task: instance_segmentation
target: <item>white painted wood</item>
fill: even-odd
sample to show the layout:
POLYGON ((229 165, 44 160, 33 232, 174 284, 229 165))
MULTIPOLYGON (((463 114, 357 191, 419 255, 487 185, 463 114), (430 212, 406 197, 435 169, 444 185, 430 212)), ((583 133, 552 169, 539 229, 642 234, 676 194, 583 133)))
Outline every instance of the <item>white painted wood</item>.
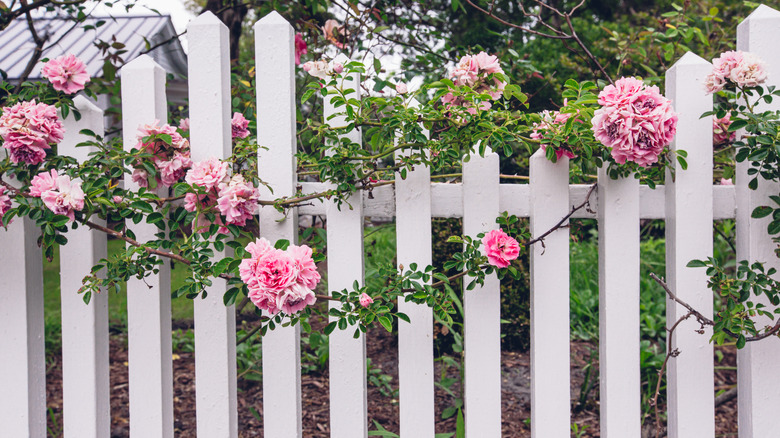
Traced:
MULTIPOLYGON (((294 155, 297 149, 296 136, 295 72, 294 68, 293 29, 283 17, 274 11, 265 16, 255 24, 255 47, 257 63, 257 104, 258 144, 268 149, 258 149, 258 167, 264 181, 273 189, 273 193, 266 187, 260 186, 261 199, 270 200, 285 196, 292 196, 295 192, 296 177, 294 155)), ((265 436, 271 438, 302 437, 301 408, 300 326, 293 327, 279 327, 263 336, 263 408, 265 436)), ((285 216, 271 207, 260 209, 259 220, 261 235, 273 242, 282 238, 296 244, 298 234, 297 213, 294 209, 285 216)))
MULTIPOLYGON (((76 293, 82 287, 82 280, 99 260, 107 256, 106 235, 98 231, 91 231, 86 226, 67 232, 68 244, 60 247, 61 306, 62 328, 63 386, 63 420, 65 437, 88 438, 106 437, 110 435, 109 341, 108 332, 108 292, 93 293, 89 305, 84 304, 83 295, 76 293)), ((97 149, 93 147, 75 147, 79 143, 92 138, 78 133, 83 129, 88 129, 102 136, 104 132, 103 111, 81 95, 73 99, 83 118, 78 123, 72 115, 64 120, 65 136, 58 147, 59 154, 71 156, 82 162, 88 159, 88 154, 97 149)), ((95 223, 106 224, 102 219, 92 218, 95 223)))
MULTIPOLYGON (((531 437, 546 438, 566 438, 570 436, 570 392, 569 275, 565 275, 569 270, 569 233, 566 229, 559 229, 532 246, 530 253, 531 371, 531 437)), ((546 158, 543 150, 539 149, 530 159, 530 186, 531 210, 530 231, 533 238, 540 236, 554 226, 570 211, 569 198, 569 158, 563 157, 554 164, 546 158)))
MULTIPOLYGON (((399 340, 398 353, 400 435, 406 437, 429 437, 435 435, 435 415, 433 351, 433 317, 431 308, 426 305, 411 303, 399 298, 397 310, 410 316, 411 324, 399 320, 398 333, 399 340)), ((421 270, 432 263, 431 197, 430 168, 426 166, 415 166, 414 170, 407 172, 406 179, 402 179, 400 174, 396 173, 396 235, 398 263, 408 269, 411 263, 416 263, 421 270)), ((395 157, 402 157, 408 154, 398 150, 395 157)))
MULTIPOLYGON (((207 288, 207 298, 194 300, 196 397, 197 431, 200 436, 234 438, 238 436, 236 378, 236 361, 235 306, 225 307, 223 297, 228 288, 225 280, 213 279, 213 285, 207 288)), ((188 24, 188 55, 190 138, 192 158, 195 163, 212 157, 224 159, 232 154, 231 125, 229 35, 227 27, 214 15, 207 11, 188 24)), ((215 251, 214 261, 218 261, 226 256, 225 251, 215 251)))
POLYGON ((36 243, 40 230, 32 220, 16 217, 6 229, 0 228, 0 304, 0 350, 2 357, 0 364, 0 421, 3 433, 11 437, 46 437, 46 397, 44 343, 44 314, 42 270, 42 254, 36 243))
MULTIPOLYGON (((670 99, 678 116, 678 127, 675 139, 670 148, 674 150, 681 149, 687 151, 687 170, 683 170, 678 161, 674 161, 675 177, 667 170, 665 189, 666 211, 666 282, 679 297, 707 317, 712 319, 713 307, 713 293, 707 286, 707 275, 704 269, 686 268, 687 263, 693 259, 705 259, 713 254, 712 180, 713 176, 712 122, 709 117, 702 118, 701 114, 712 109, 712 96, 705 94, 703 79, 712 71, 712 64, 691 52, 687 53, 666 72, 666 97, 670 99)), ((692 317, 678 325, 671 339, 667 338, 673 348, 679 349, 680 355, 670 360, 667 367, 668 433, 670 438, 715 437, 713 347, 710 341, 712 330, 708 327, 703 334, 696 333, 701 327, 692 317)), ((666 324, 668 329, 687 313, 687 309, 667 297, 666 324)))
MULTIPOLYGON (((353 336, 356 327, 350 327, 345 330, 335 330, 329 337, 330 411, 330 428, 332 437, 347 438, 366 438, 368 429, 367 419, 366 356, 365 335, 361 334, 356 340, 353 336)), ((328 264, 328 287, 330 291, 351 290, 355 281, 362 285, 364 280, 363 249, 363 215, 362 196, 358 194, 352 196, 339 208, 334 201, 328 201, 326 209, 327 219, 328 264)), ((332 126, 343 126, 345 122, 344 107, 333 107, 330 94, 324 99, 324 120, 332 126)), ((339 86, 348 89, 359 90, 359 75, 344 79, 339 86)), ((361 142, 361 130, 354 130, 345 136, 354 142, 361 142)), ((333 61, 348 64, 349 59, 342 54, 333 61)), ((348 93, 348 98, 361 98, 357 93, 348 93)), ((331 307, 339 305, 332 302, 331 307)))
MULTIPOLYGON (((476 287, 472 290, 465 290, 471 279, 464 277, 464 339, 465 361, 464 396, 466 437, 501 437, 501 407, 500 282, 495 274, 486 277, 484 285, 476 287)), ((483 158, 473 151, 469 161, 463 163, 463 204, 465 208, 463 219, 464 234, 475 238, 479 234, 499 227, 495 220, 499 213, 499 156, 489 149, 483 158)))
MULTIPOLYGON (((153 274, 143 280, 132 278, 127 282, 129 387, 130 407, 130 432, 133 437, 173 438, 172 346, 171 335, 170 269, 169 260, 163 260, 157 275, 153 274)), ((158 120, 161 124, 167 121, 165 86, 165 71, 147 55, 142 55, 124 66, 121 71, 122 88, 123 139, 125 149, 135 148, 137 141, 138 127, 158 120)), ((143 242, 154 240, 158 229, 155 225, 142 223, 135 225, 128 221, 128 227, 136 234, 137 240, 143 242)), ((126 188, 136 191, 137 185, 127 176, 124 182, 126 188)), ((168 190, 158 185, 158 195, 167 196, 168 190)))
POLYGON ((599 277, 600 387, 600 418, 601 438, 639 438, 641 423, 640 415, 639 310, 639 181, 632 177, 611 181, 605 170, 600 168, 598 192, 599 277))
MULTIPOLYGON (((780 341, 776 338, 771 338, 749 344, 738 352, 738 388, 739 436, 751 438, 777 436, 776 414, 780 411, 780 381, 776 375, 777 365, 780 361, 780 341)), ((747 186, 752 176, 746 175, 750 163, 744 162, 737 165, 735 181, 737 204, 737 260, 743 260, 765 262, 765 268, 780 268, 780 262, 774 252, 776 246, 767 235, 767 225, 771 217, 753 220, 750 216, 754 208, 760 205, 772 205, 768 195, 777 195, 780 190, 780 184, 767 182, 759 177, 758 190, 750 190, 747 186)), ((777 43, 780 39, 780 11, 761 5, 737 27, 737 49, 753 53, 763 60, 770 74, 765 86, 780 85, 780 76, 773 72, 780 72, 780 53, 777 49, 777 43)), ((769 105, 759 105, 760 110, 778 110, 780 102, 776 101, 769 105)), ((762 302, 768 306, 767 310, 774 308, 763 298, 750 297, 755 302, 762 302)), ((773 324, 767 319, 760 319, 756 326, 773 324)))

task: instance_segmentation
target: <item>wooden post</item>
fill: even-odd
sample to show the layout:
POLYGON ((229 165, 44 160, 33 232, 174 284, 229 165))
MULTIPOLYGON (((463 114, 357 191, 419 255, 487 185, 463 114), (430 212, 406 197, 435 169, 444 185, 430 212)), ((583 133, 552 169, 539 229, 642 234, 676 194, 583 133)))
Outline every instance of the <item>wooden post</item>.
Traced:
MULTIPOLYGON (((294 195, 297 182, 294 155, 296 151, 296 111, 295 96, 294 35, 292 26, 274 10, 255 24, 258 144, 263 147, 258 150, 258 172, 273 191, 261 186, 261 198, 267 200, 294 195)), ((263 337, 263 386, 264 434, 269 437, 302 437, 301 407, 300 325, 292 327, 277 327, 263 337)), ((298 235, 297 210, 293 209, 284 215, 269 207, 260 209, 260 234, 272 242, 284 238, 296 244, 298 235)))
MULTIPOLYGON (((739 429, 740 437, 759 438, 777 435, 776 416, 780 409, 780 381, 776 375, 776 364, 780 363, 780 341, 775 337, 756 342, 751 342, 738 352, 738 395, 739 429)), ((762 205, 773 205, 768 196, 780 193, 780 184, 764 180, 759 176, 757 190, 749 190, 748 183, 754 177, 748 175, 749 162, 737 163, 735 181, 737 205, 737 259, 765 263, 765 268, 780 268, 780 262, 774 252, 776 246, 767 233, 767 225, 772 218, 752 219, 751 214, 755 207, 762 205)), ((769 72, 769 79, 764 86, 779 85, 780 59, 777 44, 780 39, 780 12, 761 4, 737 28, 737 49, 755 54, 764 61, 769 72)), ((752 301, 768 305, 767 309, 771 311, 774 307, 761 297, 750 296, 752 301)), ((775 100, 771 105, 759 105, 760 110, 777 110, 779 101, 775 100)), ((757 327, 774 324, 767 319, 758 319, 757 327)))
MULTIPOLYGON (((331 436, 336 437, 353 438, 365 438, 367 434, 367 378, 365 336, 361 333, 357 339, 353 338, 355 326, 344 330, 335 330, 329 337, 330 408, 331 436)), ((327 208, 328 276, 328 287, 332 292, 352 288, 355 281, 362 285, 364 280, 363 251, 363 213, 362 192, 358 192, 349 197, 340 207, 333 201, 328 201, 327 208)), ((332 126, 344 126, 346 117, 341 114, 330 117, 344 111, 343 107, 337 108, 332 105, 330 92, 324 101, 324 120, 332 126)), ((339 86, 348 89, 359 90, 360 78, 356 75, 345 78, 339 86)), ((361 142, 360 130, 356 129, 346 136, 353 142, 361 142)), ((333 61, 347 64, 350 60, 342 54, 333 61)), ((357 93, 349 93, 348 98, 360 98, 357 93)), ((332 302, 330 306, 341 306, 336 302, 332 302)))
MULTIPOLYGON (((399 344, 398 348, 399 402, 401 436, 435 436, 435 418, 433 336, 433 316, 431 308, 426 305, 419 305, 398 299, 398 310, 411 318, 411 324, 399 321, 398 334, 399 344)), ((396 231, 398 263, 408 270, 411 263, 416 263, 421 270, 432 263, 431 198, 430 167, 419 165, 412 170, 408 171, 405 180, 396 172, 396 231)), ((399 160, 409 152, 398 151, 395 155, 399 160)), ((418 106, 418 102, 412 101, 409 106, 418 106)))
MULTIPOLYGON (((96 438, 110 436, 109 338, 108 333, 108 292, 93 293, 89 305, 84 304, 83 295, 76 293, 82 287, 82 280, 99 260, 107 257, 107 242, 105 233, 89 230, 85 225, 67 233, 68 244, 60 247, 61 306, 62 328, 63 384, 63 420, 65 437, 86 438, 96 438)), ((91 139, 78 133, 83 129, 88 129, 102 136, 104 132, 103 111, 81 95, 73 100, 83 117, 79 122, 72 116, 64 120, 65 136, 59 146, 58 153, 71 156, 82 162, 87 160, 89 153, 95 151, 94 147, 76 147, 77 143, 91 139)), ((105 224, 100 218, 93 218, 95 222, 105 224)))
MULTIPOLYGON (((173 438, 172 348, 171 329, 170 270, 169 260, 163 259, 158 272, 140 280, 132 277, 127 283, 129 362, 130 432, 132 436, 156 438, 173 438)), ((147 55, 142 55, 121 68, 122 86, 123 141, 126 150, 136 147, 139 126, 153 123, 156 119, 162 124, 167 123, 167 115, 164 70, 147 55)), ((136 225, 128 224, 140 242, 154 240, 158 229, 155 225, 142 223, 136 225)), ((138 186, 127 176, 123 184, 130 190, 137 190, 138 186)), ((159 196, 167 196, 168 188, 158 187, 159 196)))
MULTIPOLYGON (((531 249, 531 422, 532 436, 540 438, 569 437, 571 433, 570 424, 570 390, 569 275, 564 275, 569 272, 569 229, 561 229, 552 233, 541 242, 534 244, 531 249)), ((531 236, 536 237, 547 231, 569 212, 569 158, 563 157, 554 164, 546 158, 544 151, 540 149, 530 158, 531 220, 531 236)))
MULTIPOLYGON (((207 298, 194 300, 197 432, 201 436, 226 437, 236 438, 238 434, 238 423, 237 416, 235 306, 224 306, 223 297, 228 288, 224 279, 214 279, 213 285, 207 288, 207 298)), ((188 24, 189 52, 188 56, 190 133, 192 159, 197 162, 213 157, 224 159, 230 157, 232 150, 230 104, 230 81, 229 36, 228 29, 215 15, 207 11, 188 24)), ((225 257, 226 251, 215 251, 215 262, 225 257)))
MULTIPOLYGON (((466 437, 501 437, 501 406, 500 283, 494 274, 486 277, 484 285, 466 291, 470 278, 465 276, 463 282, 465 374, 464 393, 466 437)), ((463 163, 463 234, 476 238, 477 234, 499 228, 495 220, 499 213, 499 156, 488 149, 482 158, 475 149, 468 161, 463 163)))
MULTIPOLYGON (((683 170, 677 161, 673 162, 675 173, 674 178, 668 170, 665 183, 666 213, 666 280, 671 289, 682 299, 707 317, 712 318, 713 308, 713 293, 707 286, 707 275, 704 269, 686 268, 687 263, 693 259, 705 259, 713 254, 712 175, 712 117, 700 118, 701 114, 712 109, 712 96, 706 95, 702 82, 713 66, 689 51, 668 70, 666 77, 666 93, 679 117, 677 133, 671 149, 675 150, 679 147, 687 152, 687 170, 683 170)), ((711 328, 707 327, 704 334, 696 333, 701 327, 692 317, 678 325, 669 343, 680 351, 680 355, 669 360, 667 369, 668 431, 670 438, 714 437, 714 380, 712 334, 711 328)), ((668 330, 687 313, 686 309, 667 297, 666 325, 668 330)))
POLYGON ((599 297, 600 367, 600 425, 602 438, 639 438, 641 425, 640 410, 640 378, 639 261, 640 252, 639 239, 639 180, 631 176, 615 180, 610 179, 604 166, 598 174, 599 297))

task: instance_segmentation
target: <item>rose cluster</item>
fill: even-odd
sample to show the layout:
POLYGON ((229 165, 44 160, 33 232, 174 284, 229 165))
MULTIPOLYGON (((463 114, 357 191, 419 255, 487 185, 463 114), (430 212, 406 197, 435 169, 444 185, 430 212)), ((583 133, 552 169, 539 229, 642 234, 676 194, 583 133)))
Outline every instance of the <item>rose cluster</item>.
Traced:
MULTIPOLYGON (((499 99, 505 87, 506 83, 497 78, 490 80, 489 75, 494 74, 504 74, 503 70, 500 65, 497 57, 483 52, 476 55, 467 55, 462 58, 450 74, 450 78, 456 86, 467 86, 473 89, 476 93, 489 95, 493 101, 499 99)), ((476 105, 468 101, 462 96, 456 96, 451 92, 442 96, 442 102, 449 110, 458 107, 463 107, 471 114, 476 114, 477 110, 486 110, 492 107, 491 102, 481 102, 476 105)))
POLYGON ((30 196, 36 197, 40 197, 46 207, 56 214, 67 216, 72 222, 74 219, 74 212, 84 209, 84 194, 81 187, 81 180, 77 178, 73 179, 66 175, 59 175, 57 171, 53 169, 49 172, 43 172, 33 177, 29 192, 30 196))
POLYGON ((623 164, 627 161, 632 161, 643 167, 656 163, 664 148, 671 142, 675 135, 678 118, 671 105, 670 101, 660 94, 657 86, 646 86, 641 80, 631 77, 618 79, 614 85, 607 85, 598 96, 598 103, 603 106, 595 112, 591 122, 595 138, 611 150, 611 154, 617 163, 623 164))
POLYGON ((75 93, 85 88, 85 84, 90 81, 90 77, 83 62, 73 54, 67 54, 51 60, 45 63, 41 71, 42 76, 48 79, 52 84, 54 89, 69 94, 75 93))
POLYGON ((313 261, 311 248, 305 245, 300 246, 291 245, 285 250, 274 248, 269 241, 261 237, 254 242, 248 244, 246 248, 251 257, 242 261, 239 267, 241 280, 248 286, 250 300, 259 308, 273 315, 281 311, 285 314, 292 315, 315 302, 316 298, 313 290, 320 281, 320 276, 313 261))
POLYGON ((766 68, 762 60, 755 55, 751 53, 739 51, 728 51, 723 53, 717 58, 712 60, 713 66, 713 70, 705 79, 704 83, 707 93, 715 93, 723 89, 728 80, 740 88, 755 87, 765 82, 767 78, 767 73, 766 68))
MULTIPOLYGON (((160 126, 156 120, 153 124, 149 124, 139 127, 138 142, 136 148, 153 156, 152 161, 157 171, 157 181, 170 187, 181 179, 192 165, 190 154, 189 141, 185 138, 173 127, 167 124, 160 126), (170 141, 161 137, 164 136, 170 136, 170 141)), ((148 187, 148 173, 139 162, 132 175, 132 180, 142 187, 148 187)))
MULTIPOLYGON (((559 111, 552 111, 545 110, 540 115, 542 121, 533 123, 533 129, 529 137, 536 140, 543 140, 545 132, 557 130, 559 126, 564 125, 575 113, 562 113, 559 111)), ((574 154, 571 150, 561 147, 555 150, 557 160, 560 160, 564 156, 570 158, 574 158, 574 154)), ((542 150, 546 150, 547 144, 541 144, 540 146, 542 150)), ((564 100, 564 107, 567 102, 564 100)))
POLYGON ((50 149, 52 144, 57 144, 63 139, 64 131, 63 125, 58 116, 55 106, 30 101, 20 102, 10 107, 3 107, 0 119, 0 136, 3 140, 3 147, 8 150, 11 161, 16 164, 23 163, 34 165, 43 162, 46 156, 46 151, 50 149))
MULTIPOLYGON (((200 188, 207 193, 189 193, 185 195, 185 209, 190 212, 199 211, 204 212, 215 208, 224 216, 227 223, 242 226, 246 225, 246 220, 251 218, 257 213, 259 193, 256 187, 247 181, 240 175, 235 175, 231 178, 228 177, 229 164, 213 157, 194 164, 187 173, 185 179, 187 183, 200 188)), ((199 215, 197 226, 199 231, 205 231, 211 224, 204 215, 199 215)), ((224 225, 219 215, 214 222, 219 225, 224 225)), ((226 229, 222 227, 219 232, 227 233, 226 229)))
POLYGON ((501 229, 495 229, 486 233, 482 240, 483 248, 483 252, 488 258, 488 263, 499 268, 504 268, 508 267, 512 260, 518 259, 519 253, 519 244, 517 240, 508 235, 501 229))
POLYGON ((337 62, 332 61, 330 63, 324 60, 320 60, 316 61, 308 61, 302 65, 302 69, 310 75, 318 78, 324 81, 328 80, 330 76, 342 73, 344 68, 342 64, 337 62))

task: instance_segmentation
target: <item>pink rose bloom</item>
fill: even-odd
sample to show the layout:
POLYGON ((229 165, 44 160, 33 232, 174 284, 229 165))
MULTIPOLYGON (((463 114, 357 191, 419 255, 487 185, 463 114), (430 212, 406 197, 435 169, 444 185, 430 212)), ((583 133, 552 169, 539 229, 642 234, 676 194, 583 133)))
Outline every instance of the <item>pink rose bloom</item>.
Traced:
POLYGON ((342 64, 338 62, 334 62, 332 66, 332 71, 336 74, 340 74, 343 72, 344 68, 343 64, 342 64))
POLYGON ((727 112, 723 118, 719 119, 713 115, 713 140, 715 144, 719 144, 728 142, 736 140, 736 132, 729 132, 728 129, 731 124, 730 113, 727 112))
POLYGON ((481 52, 473 57, 477 64, 479 69, 483 72, 488 74, 497 73, 504 73, 500 65, 498 58, 494 55, 489 55, 485 52, 481 52))
POLYGON ((29 194, 35 197, 40 197, 45 192, 49 190, 55 190, 57 186, 57 179, 59 176, 57 170, 53 169, 49 172, 42 172, 38 174, 32 179, 29 194))
POLYGON ((729 79, 740 87, 755 87, 765 82, 767 78, 767 74, 766 67, 763 61, 755 55, 751 53, 743 53, 742 59, 730 72, 729 79))
POLYGON ((725 79, 722 77, 711 73, 705 78, 704 83, 704 87, 707 94, 711 94, 716 93, 720 91, 725 87, 726 83, 725 79))
POLYGON ((159 170, 159 174, 162 184, 169 186, 171 186, 183 178, 188 170, 192 165, 192 161, 188 155, 183 155, 177 151, 169 161, 154 161, 159 170))
POLYGON ((256 188, 252 185, 245 182, 244 178, 240 175, 234 175, 228 184, 224 183, 219 185, 219 197, 217 203, 218 210, 226 217, 227 224, 235 224, 240 226, 244 226, 247 220, 257 213, 258 207, 259 194, 256 188))
POLYGON ((296 65, 300 65, 301 61, 300 60, 302 55, 308 54, 307 48, 307 44, 303 38, 302 33, 296 33, 295 38, 295 61, 296 65))
POLYGON ((12 202, 11 198, 8 194, 5 186, 0 186, 0 223, 3 217, 12 206, 12 202))
POLYGON ((245 247, 246 251, 250 253, 254 258, 258 258, 264 255, 275 248, 266 238, 262 237, 253 242, 251 242, 245 247))
POLYGON ((299 283, 295 283, 281 292, 276 297, 276 307, 280 309, 284 313, 288 315, 292 315, 298 312, 307 306, 316 303, 316 297, 313 291, 299 283))
POLYGON ((189 155, 189 141, 185 138, 173 127, 167 124, 159 126, 159 121, 155 120, 153 124, 139 126, 138 142, 135 148, 142 150, 155 156, 162 160, 166 160, 172 157, 174 151, 186 151, 189 155), (171 142, 168 143, 162 140, 155 140, 144 143, 143 139, 150 136, 160 135, 165 134, 171 136, 171 142))
POLYGON ((743 56, 743 52, 739 51, 728 51, 723 53, 717 58, 712 60, 713 68, 713 74, 725 78, 729 76, 732 69, 736 67, 742 60, 743 56))
POLYGON ((489 264, 501 268, 505 268, 509 265, 511 261, 516 259, 519 255, 519 244, 515 239, 509 236, 501 229, 496 229, 488 232, 482 239, 483 251, 488 258, 489 264))
POLYGON ((179 122, 178 128, 182 131, 189 131, 190 129, 190 119, 188 118, 181 118, 179 122))
POLYGON ((312 258, 312 249, 306 245, 299 246, 295 245, 290 245, 287 251, 295 261, 299 273, 297 282, 309 289, 314 289, 320 281, 321 277, 312 258))
POLYGON ((4 141, 3 147, 9 151, 11 161, 17 164, 22 162, 33 165, 41 163, 46 158, 46 151, 50 148, 50 144, 57 144, 63 139, 64 129, 54 106, 33 101, 20 102, 10 107, 2 107, 2 116, 0 116, 0 136, 4 141))
POLYGON ((140 187, 148 187, 148 173, 144 170, 139 168, 135 168, 133 172, 131 177, 133 182, 137 184, 140 187))
POLYGON ((397 93, 402 95, 408 93, 408 88, 406 84, 402 82, 399 82, 396 86, 395 88, 397 93))
POLYGON ((231 125, 232 131, 232 138, 246 138, 249 134, 249 130, 247 129, 249 122, 240 112, 234 112, 232 119, 231 125))
POLYGON ((207 191, 214 189, 221 183, 226 181, 229 163, 221 161, 213 156, 207 159, 193 164, 192 168, 188 170, 184 181, 191 185, 196 185, 203 188, 207 191))
POLYGON ((186 193, 184 200, 184 206, 185 210, 189 212, 193 212, 197 211, 199 206, 201 211, 203 211, 215 205, 216 205, 216 200, 213 194, 204 194, 186 193))
MULTIPOLYGON (((271 249, 262 255, 243 260, 239 266, 239 272, 242 280, 248 287, 250 300, 259 308, 267 311, 272 314, 277 313, 286 303, 287 299, 279 300, 279 295, 286 294, 286 290, 296 284, 298 272, 294 259, 286 252, 276 249, 271 249)), ((288 310, 298 304, 298 298, 303 297, 306 302, 305 293, 299 292, 290 298, 290 303, 288 310)))
POLYGON ((346 46, 346 44, 338 39, 340 38, 345 40, 348 35, 348 33, 344 26, 339 25, 338 20, 330 19, 325 22, 323 29, 324 37, 333 44, 340 49, 344 49, 346 46))
POLYGON ((119 204, 123 202, 123 198, 121 196, 115 195, 112 199, 114 203, 119 204))
POLYGON ((81 182, 78 178, 71 180, 66 174, 58 177, 56 181, 57 185, 55 189, 45 191, 41 194, 41 198, 47 208, 56 214, 69 217, 72 222, 74 219, 74 211, 79 211, 83 209, 84 205, 84 194, 81 188, 81 182))
POLYGON ((48 79, 52 84, 54 89, 68 94, 72 94, 85 88, 85 83, 90 81, 90 77, 83 62, 71 53, 46 62, 41 71, 42 76, 48 79))
MULTIPOLYGON (((467 55, 462 58, 451 73, 450 77, 456 86, 466 85, 472 88, 475 92, 489 95, 493 101, 500 98, 505 87, 506 83, 496 78, 488 81, 488 75, 496 73, 503 73, 497 57, 483 52, 476 55, 467 55)), ((460 106, 467 112, 473 115, 479 110, 489 110, 493 105, 489 102, 482 102, 476 103, 468 102, 462 97, 457 97, 452 93, 447 93, 442 98, 442 102, 448 110, 457 110, 460 106)))
POLYGON ((373 298, 371 298, 368 294, 364 293, 362 293, 359 298, 359 302, 362 307, 367 308, 370 304, 374 302, 373 298))
POLYGON ((630 104, 636 99, 637 95, 645 86, 643 82, 633 77, 626 78, 624 77, 616 81, 614 85, 607 85, 599 94, 598 99, 598 103, 603 106, 624 106, 630 104))

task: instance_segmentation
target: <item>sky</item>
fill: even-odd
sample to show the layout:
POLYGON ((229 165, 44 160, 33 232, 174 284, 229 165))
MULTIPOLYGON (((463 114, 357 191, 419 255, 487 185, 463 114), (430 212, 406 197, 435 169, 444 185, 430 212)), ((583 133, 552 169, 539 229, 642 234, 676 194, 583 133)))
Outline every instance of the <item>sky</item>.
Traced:
MULTIPOLYGON (((175 29, 179 33, 185 31, 188 23, 195 16, 186 9, 182 0, 139 0, 135 1, 129 0, 125 0, 120 4, 131 3, 135 3, 135 6, 128 12, 125 11, 125 7, 119 4, 115 5, 113 8, 109 8, 104 5, 100 5, 95 11, 96 14, 110 14, 115 16, 136 15, 143 15, 154 14, 155 9, 158 13, 170 15, 175 29)), ((180 38, 185 51, 187 50, 186 38, 186 34, 180 38)))

